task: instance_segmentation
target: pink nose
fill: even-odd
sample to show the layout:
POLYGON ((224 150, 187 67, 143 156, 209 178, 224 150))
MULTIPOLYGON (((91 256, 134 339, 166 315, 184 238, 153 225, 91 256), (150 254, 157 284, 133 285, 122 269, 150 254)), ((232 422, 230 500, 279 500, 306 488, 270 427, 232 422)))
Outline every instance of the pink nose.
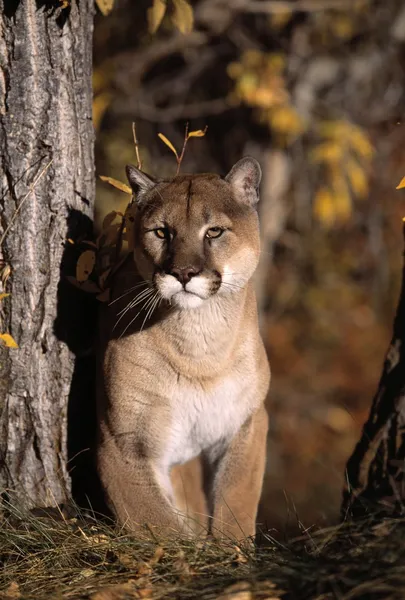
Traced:
POLYGON ((170 274, 177 278, 183 285, 185 285, 190 281, 192 277, 198 275, 199 271, 193 267, 188 267, 186 268, 172 268, 170 274))

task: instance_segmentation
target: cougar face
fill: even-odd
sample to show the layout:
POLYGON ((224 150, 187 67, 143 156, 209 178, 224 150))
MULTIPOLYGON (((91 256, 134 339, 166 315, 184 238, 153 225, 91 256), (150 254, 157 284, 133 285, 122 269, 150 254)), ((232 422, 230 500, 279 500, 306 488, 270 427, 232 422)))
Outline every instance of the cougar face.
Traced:
POLYGON ((250 202, 245 188, 241 195, 231 178, 224 180, 212 174, 177 176, 173 181, 155 183, 133 167, 127 167, 128 177, 133 187, 137 188, 138 208, 134 227, 135 241, 134 259, 139 273, 169 303, 183 309, 196 308, 217 294, 231 294, 240 291, 250 279, 257 265, 260 251, 258 219, 254 201, 250 202))

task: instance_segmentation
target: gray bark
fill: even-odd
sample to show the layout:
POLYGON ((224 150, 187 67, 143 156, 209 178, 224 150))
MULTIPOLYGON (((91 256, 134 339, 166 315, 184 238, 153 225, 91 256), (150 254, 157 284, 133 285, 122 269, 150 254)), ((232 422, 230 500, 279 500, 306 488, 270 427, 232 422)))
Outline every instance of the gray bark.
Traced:
POLYGON ((65 9, 57 0, 0 0, 0 231, 4 231, 15 218, 0 248, 3 264, 11 267, 11 276, 3 289, 12 294, 1 303, 1 331, 10 332, 19 344, 19 349, 0 348, 0 490, 12 489, 27 506, 44 506, 64 502, 70 493, 70 480, 67 469, 67 413, 74 363, 74 345, 69 340, 69 324, 64 297, 66 290, 61 280, 62 259, 66 256, 66 238, 83 235, 91 228, 94 196, 94 177, 91 74, 92 64, 93 0, 72 0, 65 9), (35 180, 52 160, 50 165, 31 193, 26 195, 35 180), (24 198, 17 216, 15 211, 24 198))

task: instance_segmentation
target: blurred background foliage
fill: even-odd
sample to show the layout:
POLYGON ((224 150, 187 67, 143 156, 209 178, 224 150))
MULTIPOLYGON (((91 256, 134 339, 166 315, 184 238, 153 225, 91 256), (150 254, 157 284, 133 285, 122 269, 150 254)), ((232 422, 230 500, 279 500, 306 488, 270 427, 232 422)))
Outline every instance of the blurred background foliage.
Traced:
MULTIPOLYGON (((97 136, 96 157, 98 174, 111 176, 123 181, 125 163, 136 163, 131 124, 136 121, 144 171, 161 178, 175 175, 176 158, 157 136, 160 131, 180 150, 187 120, 192 130, 209 128, 205 137, 189 141, 181 170, 188 172, 213 171, 224 175, 245 153, 258 157, 263 169, 260 210, 263 236, 262 257, 256 280, 262 331, 272 366, 272 383, 268 403, 271 424, 267 472, 260 519, 280 531, 330 523, 338 516, 345 463, 358 438, 375 390, 389 338, 399 287, 402 258, 403 191, 394 191, 404 172, 405 156, 403 110, 405 99, 405 8, 401 0, 197 0, 189 3, 184 0, 115 0, 110 14, 96 16, 94 60, 94 122, 97 136)), ((97 227, 110 210, 124 211, 128 196, 99 181, 96 211, 97 227)))

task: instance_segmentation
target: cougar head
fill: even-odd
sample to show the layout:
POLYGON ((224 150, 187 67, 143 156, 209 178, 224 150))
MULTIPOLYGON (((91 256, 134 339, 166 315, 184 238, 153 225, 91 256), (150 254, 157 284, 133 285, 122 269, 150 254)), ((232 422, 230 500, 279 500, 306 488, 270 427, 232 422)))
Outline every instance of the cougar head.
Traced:
POLYGON ((138 271, 145 281, 150 282, 163 298, 181 309, 196 308, 216 294, 236 294, 248 283, 257 266, 260 249, 258 218, 256 208, 261 172, 258 162, 252 158, 244 158, 238 162, 224 179, 212 174, 180 175, 169 181, 155 181, 133 166, 127 166, 127 177, 136 197, 137 207, 134 226, 134 258, 138 271))

